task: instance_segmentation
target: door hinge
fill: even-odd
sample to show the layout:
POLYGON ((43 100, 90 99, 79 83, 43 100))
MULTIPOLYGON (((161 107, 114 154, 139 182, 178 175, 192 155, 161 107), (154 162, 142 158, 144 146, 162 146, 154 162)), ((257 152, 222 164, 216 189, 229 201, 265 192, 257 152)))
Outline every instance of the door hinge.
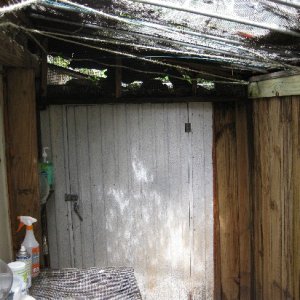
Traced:
POLYGON ((185 132, 190 133, 191 131, 191 123, 185 123, 185 132))

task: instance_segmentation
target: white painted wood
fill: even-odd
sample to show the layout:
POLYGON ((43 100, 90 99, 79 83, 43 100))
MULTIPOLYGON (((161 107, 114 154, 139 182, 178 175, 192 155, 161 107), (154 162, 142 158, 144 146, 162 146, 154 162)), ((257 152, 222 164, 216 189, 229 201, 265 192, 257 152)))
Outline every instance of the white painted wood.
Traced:
MULTIPOLYGON (((67 120, 66 124, 67 128, 67 136, 66 134, 68 145, 67 154, 65 159, 68 163, 69 168, 66 177, 68 177, 69 187, 66 187, 66 193, 77 195, 79 195, 78 165, 78 164, 73 162, 77 160, 76 128, 75 115, 75 107, 66 107, 66 116, 67 120)), ((78 218, 73 209, 73 204, 68 202, 68 210, 71 209, 71 215, 68 217, 71 218, 72 224, 73 245, 73 249, 69 249, 73 256, 71 267, 75 266, 79 268, 83 267, 82 247, 81 234, 81 222, 78 218)))
MULTIPOLYGON (((69 169, 70 171, 69 147, 68 126, 68 120, 67 115, 66 108, 64 108, 63 115, 63 133, 65 138, 64 139, 64 151, 65 173, 65 184, 66 188, 65 189, 67 194, 71 194, 71 179, 69 175, 70 173, 69 169)), ((67 212, 69 239, 70 245, 70 249, 69 253, 70 257, 70 261, 72 268, 75 264, 75 260, 74 255, 75 257, 74 238, 73 226, 72 213, 72 203, 70 202, 66 202, 67 212)))
MULTIPOLYGON (((3 86, 3 77, 4 76, 0 75, 0 238, 0 258, 6 262, 10 262, 12 258, 12 242, 10 228, 9 208, 8 201, 7 176, 6 173, 6 159, 5 146, 4 123, 4 109, 3 86)), ((2 70, 2 66, 0 66, 0 70, 2 70)))
POLYGON ((94 233, 93 240, 94 247, 95 265, 100 266, 106 266, 107 260, 106 237, 106 225, 104 193, 103 187, 102 156, 102 144, 101 125, 101 110, 100 106, 88 106, 88 112, 89 128, 88 132, 89 148, 89 155, 90 159, 89 164, 90 172, 91 198, 93 211, 98 212, 92 214, 93 229, 94 233))
POLYGON ((116 247, 118 243, 116 234, 116 225, 118 217, 119 202, 121 198, 118 192, 116 184, 115 148, 114 141, 114 122, 113 105, 105 105, 101 107, 101 125, 102 147, 103 184, 104 188, 105 213, 106 219, 106 224, 107 262, 106 262, 108 266, 113 266, 118 259, 119 254, 116 247))
MULTIPOLYGON (((57 255, 59 268, 69 267, 72 266, 70 237, 69 230, 70 230, 68 220, 68 204, 64 200, 65 193, 69 189, 66 185, 66 179, 67 173, 65 161, 65 155, 64 142, 66 137, 64 134, 64 123, 65 107, 61 106, 53 106, 50 111, 50 121, 52 148, 52 157, 54 168, 55 212, 56 212, 55 217, 56 233, 58 250, 57 255)), ((54 217, 53 215, 48 217, 54 217)), ((52 262, 50 263, 52 268, 52 262)))
POLYGON ((145 300, 160 299, 212 299, 213 289, 213 235, 212 220, 213 216, 212 203, 212 108, 210 104, 188 104, 183 104, 121 104, 115 105, 67 106, 67 123, 68 157, 70 192, 79 194, 81 200, 80 205, 84 220, 79 224, 76 215, 72 212, 74 240, 75 266, 79 267, 92 265, 103 266, 133 266, 145 300), (185 133, 185 124, 191 118, 193 133, 185 133))
POLYGON ((190 120, 192 127, 192 162, 193 174, 192 179, 193 201, 193 240, 192 263, 191 269, 193 275, 194 289, 193 294, 196 299, 213 299, 213 286, 211 285, 213 276, 213 243, 211 243, 213 228, 213 200, 212 173, 212 142, 211 138, 212 124, 212 118, 210 112, 212 108, 210 103, 189 103, 190 120))
POLYGON ((212 136, 213 128, 212 103, 203 103, 204 117, 204 125, 203 123, 204 131, 204 188, 205 210, 205 228, 206 226, 205 235, 205 253, 206 257, 205 268, 206 295, 206 299, 214 299, 214 246, 211 239, 212 239, 214 231, 213 204, 213 141, 212 136))
MULTIPOLYGON (((126 112, 127 126, 126 125, 127 136, 128 169, 128 181, 129 205, 128 209, 132 213, 128 219, 128 230, 130 237, 128 245, 128 253, 132 253, 128 258, 129 265, 136 266, 143 266, 143 249, 137 246, 143 241, 143 235, 145 234, 140 226, 139 220, 141 219, 140 209, 141 203, 137 207, 137 203, 142 197, 142 187, 141 180, 146 176, 143 173, 140 157, 140 123, 141 121, 139 111, 141 106, 137 105, 126 105, 126 112)), ((141 286, 143 284, 142 269, 138 267, 135 270, 139 277, 141 286)))
POLYGON ((248 97, 251 99, 268 97, 285 96, 300 95, 300 75, 293 75, 285 77, 278 78, 274 78, 266 80, 249 82, 251 83, 248 86, 248 97))
MULTIPOLYGON (((47 201, 46 206, 47 216, 48 238, 48 243, 50 258, 51 268, 59 268, 58 253, 57 232, 56 221, 56 217, 55 198, 53 193, 47 201)), ((50 114, 50 110, 45 110, 40 112, 41 130, 41 143, 42 147, 49 147, 48 153, 48 157, 51 162, 52 160, 52 144, 51 137, 50 114)))
MULTIPOLYGON (((70 164, 77 164, 78 187, 79 207, 80 214, 83 219, 80 223, 81 231, 82 264, 83 268, 94 266, 94 245, 93 241, 94 233, 92 213, 93 209, 91 197, 90 170, 90 145, 88 137, 89 127, 89 123, 87 111, 87 106, 76 106, 74 115, 76 126, 76 155, 77 153, 76 161, 70 161, 70 164)), ((78 215, 73 213, 73 220, 75 217, 77 222, 79 218, 78 215)), ((71 172, 69 177, 72 177, 71 172)))

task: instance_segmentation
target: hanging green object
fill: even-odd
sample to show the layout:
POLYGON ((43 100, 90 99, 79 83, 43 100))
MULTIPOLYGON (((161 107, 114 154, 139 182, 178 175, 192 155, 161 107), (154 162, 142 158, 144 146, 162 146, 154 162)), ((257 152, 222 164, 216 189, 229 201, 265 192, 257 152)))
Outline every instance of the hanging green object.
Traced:
POLYGON ((43 147, 43 151, 42 155, 43 159, 43 162, 40 163, 40 168, 42 175, 46 177, 47 180, 50 187, 54 186, 53 185, 53 166, 52 162, 50 162, 47 158, 47 154, 46 150, 50 149, 48 148, 50 147, 43 147))

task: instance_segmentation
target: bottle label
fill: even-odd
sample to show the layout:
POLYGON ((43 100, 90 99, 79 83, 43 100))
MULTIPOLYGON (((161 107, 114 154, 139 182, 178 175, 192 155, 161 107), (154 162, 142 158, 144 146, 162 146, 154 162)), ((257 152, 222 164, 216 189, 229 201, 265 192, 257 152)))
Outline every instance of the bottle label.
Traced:
POLYGON ((34 247, 36 248, 32 248, 32 277, 36 277, 39 273, 40 269, 39 258, 39 247, 34 247))
POLYGON ((27 288, 30 288, 31 286, 31 281, 32 265, 31 256, 17 256, 16 259, 16 261, 20 261, 24 262, 26 266, 25 269, 26 267, 27 279, 27 288))

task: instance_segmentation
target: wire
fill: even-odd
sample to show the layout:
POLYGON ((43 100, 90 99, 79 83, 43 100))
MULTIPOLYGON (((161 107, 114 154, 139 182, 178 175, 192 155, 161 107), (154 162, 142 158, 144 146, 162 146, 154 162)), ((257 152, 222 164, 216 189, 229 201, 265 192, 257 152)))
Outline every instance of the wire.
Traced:
MULTIPOLYGON (((122 68, 134 71, 140 73, 148 74, 161 75, 166 76, 184 81, 188 81, 185 78, 169 74, 165 72, 150 71, 146 71, 139 69, 122 65, 110 64, 105 63, 92 59, 76 59, 72 58, 72 61, 88 61, 97 63, 98 65, 102 65, 107 67, 122 68)), ((249 81, 245 81, 241 82, 233 82, 236 84, 247 84, 248 82, 249 81)), ((229 81, 220 81, 210 80, 213 82, 219 82, 219 83, 223 82, 230 83, 229 81)), ((195 78, 191 78, 192 81, 196 79, 195 78)))

